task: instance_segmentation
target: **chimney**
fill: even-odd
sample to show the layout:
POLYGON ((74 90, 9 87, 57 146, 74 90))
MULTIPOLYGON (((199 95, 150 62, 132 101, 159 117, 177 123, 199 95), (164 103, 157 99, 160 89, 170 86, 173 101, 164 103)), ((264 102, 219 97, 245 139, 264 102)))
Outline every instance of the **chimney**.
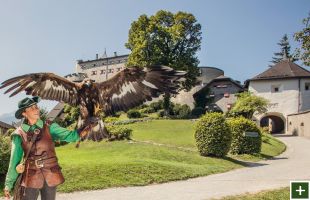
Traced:
POLYGON ((114 56, 116 57, 117 56, 117 52, 114 52, 114 56))
POLYGON ((96 54, 96 60, 98 60, 98 54, 96 54))

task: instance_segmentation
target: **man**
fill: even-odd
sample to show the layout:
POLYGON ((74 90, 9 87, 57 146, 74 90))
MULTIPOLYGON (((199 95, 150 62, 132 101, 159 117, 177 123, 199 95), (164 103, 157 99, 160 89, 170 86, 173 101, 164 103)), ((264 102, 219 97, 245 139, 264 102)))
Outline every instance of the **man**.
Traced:
POLYGON ((30 98, 26 97, 18 103, 18 109, 15 114, 16 119, 23 119, 21 126, 14 131, 11 136, 12 142, 12 146, 10 162, 5 182, 5 187, 4 191, 6 199, 10 199, 10 193, 18 176, 17 170, 20 171, 17 167, 20 162, 22 162, 23 156, 29 151, 28 159, 24 161, 25 165, 24 174, 22 181, 22 185, 25 189, 23 200, 37 200, 40 191, 41 194, 41 198, 45 200, 54 200, 56 193, 56 186, 64 182, 64 178, 61 172, 61 169, 58 163, 55 151, 54 141, 59 141, 74 142, 79 140, 82 133, 89 132, 91 126, 85 126, 78 130, 70 131, 61 127, 56 123, 50 123, 47 121, 40 120, 40 111, 37 105, 41 98, 37 97, 30 98), (30 142, 35 133, 38 133, 37 137, 30 150, 30 142))

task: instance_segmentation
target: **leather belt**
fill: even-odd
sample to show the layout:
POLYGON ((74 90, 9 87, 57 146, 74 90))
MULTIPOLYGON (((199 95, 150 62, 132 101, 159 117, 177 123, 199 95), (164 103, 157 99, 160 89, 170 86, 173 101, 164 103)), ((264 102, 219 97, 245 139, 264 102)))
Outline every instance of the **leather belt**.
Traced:
POLYGON ((28 163, 29 165, 29 167, 32 168, 34 167, 39 169, 44 167, 46 165, 53 164, 57 164, 58 159, 56 158, 58 157, 53 157, 49 158, 44 158, 32 159, 28 159, 27 165, 28 163))

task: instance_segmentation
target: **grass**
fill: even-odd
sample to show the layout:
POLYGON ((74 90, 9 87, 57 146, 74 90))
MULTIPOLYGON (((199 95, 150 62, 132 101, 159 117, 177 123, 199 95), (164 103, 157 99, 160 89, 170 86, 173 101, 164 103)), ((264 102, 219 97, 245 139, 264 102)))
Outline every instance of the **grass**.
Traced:
POLYGON ((125 126, 133 129, 133 139, 140 141, 149 141, 157 143, 180 147, 196 149, 195 141, 194 136, 194 122, 187 120, 155 120, 148 122, 131 124, 125 126))
POLYGON ((219 173, 242 167, 238 162, 231 162, 231 160, 212 158, 207 158, 199 156, 196 152, 188 151, 181 151, 173 148, 123 141, 124 142, 102 143, 94 143, 88 142, 81 145, 80 149, 76 150, 73 144, 57 148, 57 153, 66 178, 66 182, 58 188, 63 192, 70 192, 78 190, 88 190, 101 189, 111 187, 126 186, 145 185, 155 183, 160 183, 175 180, 181 180, 200 176, 204 176, 216 173, 219 173))
POLYGON ((290 191, 289 187, 285 187, 287 188, 283 188, 274 190, 270 190, 262 191, 258 193, 253 194, 247 193, 242 195, 232 196, 225 197, 220 200, 241 200, 239 199, 246 200, 279 200, 290 199, 290 191))
MULTIPOLYGON (((126 127, 133 129, 133 139, 140 141, 146 141, 179 147, 188 148, 192 149, 193 151, 197 151, 194 136, 194 124, 196 123, 189 120, 154 120, 149 122, 126 125, 126 127)), ((240 160, 249 161, 253 161, 253 162, 273 157, 280 154, 285 151, 286 147, 282 142, 276 139, 272 136, 268 134, 263 134, 263 138, 262 149, 260 154, 250 155, 246 154, 242 155, 229 155, 231 158, 240 160)))
MULTIPOLYGON (((244 164, 235 159, 253 160, 257 160, 280 154, 285 149, 285 145, 277 141, 271 136, 264 136, 262 149, 262 153, 258 155, 232 156, 221 159, 200 156, 195 145, 194 134, 194 122, 187 120, 154 120, 149 122, 131 124, 126 126, 133 129, 133 137, 134 141, 110 142, 103 142, 99 143, 89 142, 82 143, 79 149, 76 149, 74 144, 65 145, 56 149, 60 164, 62 167, 66 182, 58 188, 59 191, 66 192, 85 190, 92 190, 112 187, 144 185, 155 183, 161 183, 176 180, 181 180, 201 176, 224 172, 242 167, 244 164), (156 145, 142 142, 147 141, 165 145, 156 145)), ((0 191, 2 192, 4 182, 0 179, 0 191)))

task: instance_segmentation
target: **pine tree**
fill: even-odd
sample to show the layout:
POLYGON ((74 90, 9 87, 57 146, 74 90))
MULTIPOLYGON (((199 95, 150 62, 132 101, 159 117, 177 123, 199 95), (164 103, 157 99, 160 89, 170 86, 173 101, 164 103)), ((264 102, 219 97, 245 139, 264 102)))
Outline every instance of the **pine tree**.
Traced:
POLYGON ((290 52, 290 49, 291 47, 289 43, 287 34, 285 34, 282 38, 279 43, 276 43, 280 46, 281 52, 274 53, 274 57, 271 58, 274 60, 270 61, 273 64, 268 66, 270 66, 270 67, 278 63, 283 59, 286 58, 293 62, 297 60, 294 55, 293 56, 290 52))

